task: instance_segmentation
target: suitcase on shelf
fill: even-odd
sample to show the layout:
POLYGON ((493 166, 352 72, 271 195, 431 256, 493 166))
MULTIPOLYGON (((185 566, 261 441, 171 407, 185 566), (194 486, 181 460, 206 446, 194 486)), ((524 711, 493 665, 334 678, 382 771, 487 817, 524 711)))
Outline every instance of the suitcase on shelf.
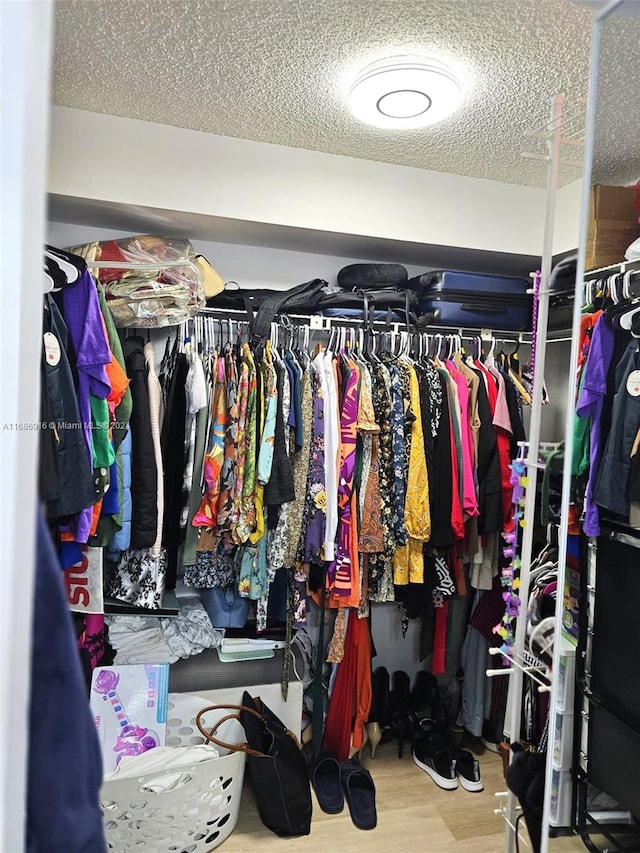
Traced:
POLYGON ((532 296, 526 292, 531 286, 527 279, 456 271, 432 271, 408 280, 405 286, 417 292, 420 315, 431 314, 434 318, 429 322, 434 325, 483 328, 511 331, 527 331, 531 329, 532 317, 532 296))

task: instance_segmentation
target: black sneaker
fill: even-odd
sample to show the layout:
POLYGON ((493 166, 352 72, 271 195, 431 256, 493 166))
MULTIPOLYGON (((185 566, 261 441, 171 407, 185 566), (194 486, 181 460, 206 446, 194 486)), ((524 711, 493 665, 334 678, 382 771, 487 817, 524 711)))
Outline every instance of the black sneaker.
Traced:
POLYGON ((438 739, 432 738, 418 741, 415 745, 413 751, 413 759, 417 766, 424 770, 438 786, 446 790, 452 790, 458 788, 458 778, 456 774, 456 764, 453 754, 447 746, 438 739))
POLYGON ((485 721, 480 740, 483 746, 487 749, 497 754, 500 754, 500 747, 499 749, 500 739, 496 733, 496 725, 488 721, 485 721))
POLYGON ((483 782, 481 776, 479 763, 469 751, 465 750, 460 750, 455 753, 455 771, 462 787, 468 791, 473 792, 478 792, 484 789, 483 782))

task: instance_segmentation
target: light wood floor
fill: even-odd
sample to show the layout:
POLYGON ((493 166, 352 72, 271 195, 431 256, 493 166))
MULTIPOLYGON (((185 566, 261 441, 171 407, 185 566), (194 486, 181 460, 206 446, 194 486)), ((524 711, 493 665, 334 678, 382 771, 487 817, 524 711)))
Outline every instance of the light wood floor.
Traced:
MULTIPOLYGON (((327 815, 321 811, 315 799, 311 832, 310 836, 293 839, 280 839, 265 828, 258 817, 251 790, 245 784, 238 823, 235 830, 219 849, 225 853, 248 853, 276 851, 299 853, 352 853, 356 851, 382 851, 386 853, 424 851, 431 853, 501 853, 504 845, 504 820, 492 812, 498 805, 493 793, 506 790, 500 757, 488 751, 479 756, 485 791, 471 794, 460 787, 453 791, 443 791, 421 770, 415 765, 406 745, 404 759, 398 759, 394 743, 379 745, 375 759, 365 756, 363 762, 371 773, 375 784, 378 825, 374 831, 362 831, 353 827, 347 806, 340 815, 327 815)), ((579 838, 564 837, 551 840, 552 853, 567 853, 586 850, 579 838)), ((520 844, 523 852, 529 849, 525 844, 520 844)))

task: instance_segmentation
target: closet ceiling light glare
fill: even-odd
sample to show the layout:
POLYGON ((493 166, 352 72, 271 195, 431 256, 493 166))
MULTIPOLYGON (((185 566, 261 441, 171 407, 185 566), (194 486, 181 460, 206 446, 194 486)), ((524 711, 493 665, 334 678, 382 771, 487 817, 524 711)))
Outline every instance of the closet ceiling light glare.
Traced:
POLYGON ((449 68, 437 60, 415 57, 396 57, 372 63, 363 69, 351 87, 348 99, 349 108, 355 117, 364 123, 384 129, 409 129, 426 127, 441 121, 453 113, 460 105, 463 93, 460 82, 449 68))

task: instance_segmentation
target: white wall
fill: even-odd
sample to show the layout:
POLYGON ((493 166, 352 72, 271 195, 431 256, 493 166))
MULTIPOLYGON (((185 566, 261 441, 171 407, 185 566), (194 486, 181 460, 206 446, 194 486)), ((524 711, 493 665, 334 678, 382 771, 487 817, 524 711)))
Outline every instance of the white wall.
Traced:
POLYGON ((372 604, 371 613, 371 621, 372 639, 377 654, 372 663, 374 669, 383 666, 392 674, 395 670, 402 670, 409 673, 412 684, 416 672, 427 667, 420 660, 419 651, 421 624, 420 620, 410 620, 406 635, 402 637, 401 624, 401 611, 395 603, 372 604))
POLYGON ((194 213, 300 228, 491 251, 533 255, 541 253, 544 190, 286 147, 211 135, 178 128, 55 106, 52 115, 52 137, 49 190, 63 196, 194 213))

